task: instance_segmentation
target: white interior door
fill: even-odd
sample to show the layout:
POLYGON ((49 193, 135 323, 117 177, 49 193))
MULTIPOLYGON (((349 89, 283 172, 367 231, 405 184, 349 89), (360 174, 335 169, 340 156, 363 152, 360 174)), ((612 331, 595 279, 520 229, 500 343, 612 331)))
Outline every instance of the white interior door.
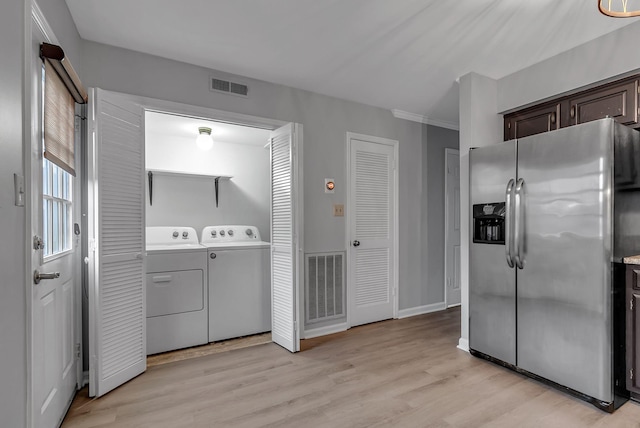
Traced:
POLYGON ((119 95, 93 88, 90 92, 89 116, 88 185, 89 210, 89 300, 90 396, 101 396, 146 370, 146 316, 144 256, 145 252, 144 203, 144 125, 142 108, 119 95))
POLYGON ((445 193, 445 281, 446 303, 448 307, 459 305, 461 302, 461 287, 460 277, 461 273, 460 260, 460 180, 459 154, 458 150, 446 149, 445 158, 446 166, 445 193))
POLYGON ((348 134, 350 179, 347 214, 349 223, 348 270, 349 275, 348 294, 349 300, 348 311, 349 325, 353 326, 392 318, 396 315, 397 263, 397 207, 396 196, 397 190, 396 159, 397 142, 373 137, 348 134))
POLYGON ((79 236, 73 234, 73 223, 78 221, 79 194, 77 179, 47 160, 43 159, 43 62, 39 57, 39 45, 45 41, 50 42, 39 26, 34 26, 32 39, 30 84, 31 88, 31 119, 32 123, 30 171, 30 199, 29 204, 32 242, 28 244, 31 248, 31 273, 53 274, 51 279, 43 279, 36 284, 32 279, 31 304, 31 385, 32 421, 34 427, 58 427, 75 394, 79 361, 79 336, 75 333, 79 315, 77 303, 79 280, 76 276, 80 241, 79 236), (40 239, 43 245, 35 245, 40 239))
POLYGON ((301 158, 302 125, 292 123, 273 131, 270 139, 271 155, 271 240, 272 326, 272 340, 292 352, 299 351, 300 296, 302 248, 302 218, 301 207, 302 201, 299 162, 301 158))

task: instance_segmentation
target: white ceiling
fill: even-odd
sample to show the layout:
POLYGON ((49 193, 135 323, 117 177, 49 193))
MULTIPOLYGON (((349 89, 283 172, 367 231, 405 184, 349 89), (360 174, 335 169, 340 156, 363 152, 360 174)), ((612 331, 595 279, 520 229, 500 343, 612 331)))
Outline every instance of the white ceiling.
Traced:
POLYGON ((211 135, 212 135, 214 142, 220 142, 236 144, 244 144, 255 145, 263 147, 267 144, 270 134, 268 130, 236 125, 210 121, 194 118, 168 114, 152 112, 145 112, 145 131, 151 143, 155 135, 182 138, 192 138, 194 142, 199 133, 198 127, 208 127, 212 129, 211 135))
POLYGON ((494 78, 502 77, 638 20, 608 18, 598 13, 596 0, 280 0, 258 1, 220 0, 66 0, 82 38, 228 72, 390 109, 397 109, 452 124, 458 122, 458 97, 457 78, 472 71, 494 78))

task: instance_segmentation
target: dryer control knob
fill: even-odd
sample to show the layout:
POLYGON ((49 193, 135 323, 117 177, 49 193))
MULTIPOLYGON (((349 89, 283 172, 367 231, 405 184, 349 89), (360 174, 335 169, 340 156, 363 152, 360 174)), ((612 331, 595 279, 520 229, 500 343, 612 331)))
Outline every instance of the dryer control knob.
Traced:
POLYGON ((214 237, 216 237, 217 233, 215 230, 212 230, 211 232, 211 236, 214 237))
POLYGON ((182 235, 183 239, 189 238, 188 237, 188 232, 186 231, 184 231, 182 235))
POLYGON ((214 253, 210 253, 210 258, 212 259, 214 259, 218 256, 214 253))
POLYGON ((178 231, 174 231, 172 235, 174 238, 177 238, 179 235, 178 231))
POLYGON ((253 234, 253 233, 252 229, 248 228, 245 232, 247 236, 251 237, 253 234))
POLYGON ((220 230, 220 236, 225 236, 225 231, 224 230, 220 230))
POLYGON ((228 229, 228 234, 229 236, 233 236, 234 235, 234 231, 230 229, 229 231, 228 229))

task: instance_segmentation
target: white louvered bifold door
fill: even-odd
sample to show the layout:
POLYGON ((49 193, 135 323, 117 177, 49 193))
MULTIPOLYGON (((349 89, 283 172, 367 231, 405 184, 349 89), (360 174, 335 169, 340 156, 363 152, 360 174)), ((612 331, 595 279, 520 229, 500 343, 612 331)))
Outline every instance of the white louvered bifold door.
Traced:
POLYGON ((349 215, 351 240, 349 266, 349 291, 350 325, 354 326, 386 319, 393 318, 394 298, 392 294, 394 258, 394 194, 394 173, 393 168, 394 148, 390 145, 376 143, 352 138, 350 142, 350 192, 349 199, 351 212, 349 215))
POLYGON ((272 248, 271 261, 272 283, 272 340, 293 353, 299 349, 299 327, 298 329, 300 271, 299 266, 301 246, 299 232, 301 225, 297 199, 299 195, 299 187, 297 157, 299 153, 301 134, 301 125, 289 124, 271 133, 271 185, 272 189, 271 212, 271 234, 272 248))
POLYGON ((90 396, 101 396, 146 370, 146 323, 144 259, 145 244, 144 225, 144 146, 143 117, 141 107, 115 94, 96 89, 91 92, 89 139, 89 202, 90 246, 89 251, 90 385, 90 396))

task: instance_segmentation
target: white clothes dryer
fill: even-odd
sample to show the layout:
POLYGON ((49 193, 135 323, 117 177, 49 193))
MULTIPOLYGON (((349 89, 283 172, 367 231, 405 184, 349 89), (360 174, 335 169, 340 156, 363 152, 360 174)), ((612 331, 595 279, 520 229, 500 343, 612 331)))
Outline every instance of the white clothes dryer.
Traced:
POLYGON ((202 230, 201 243, 208 248, 209 327, 209 342, 217 341, 271 331, 271 290, 270 243, 262 241, 257 227, 241 225, 207 226, 202 230))
POLYGON ((146 269, 147 315, 147 355, 208 343, 207 249, 199 244, 196 230, 190 227, 146 227, 146 240, 147 260, 146 269))

